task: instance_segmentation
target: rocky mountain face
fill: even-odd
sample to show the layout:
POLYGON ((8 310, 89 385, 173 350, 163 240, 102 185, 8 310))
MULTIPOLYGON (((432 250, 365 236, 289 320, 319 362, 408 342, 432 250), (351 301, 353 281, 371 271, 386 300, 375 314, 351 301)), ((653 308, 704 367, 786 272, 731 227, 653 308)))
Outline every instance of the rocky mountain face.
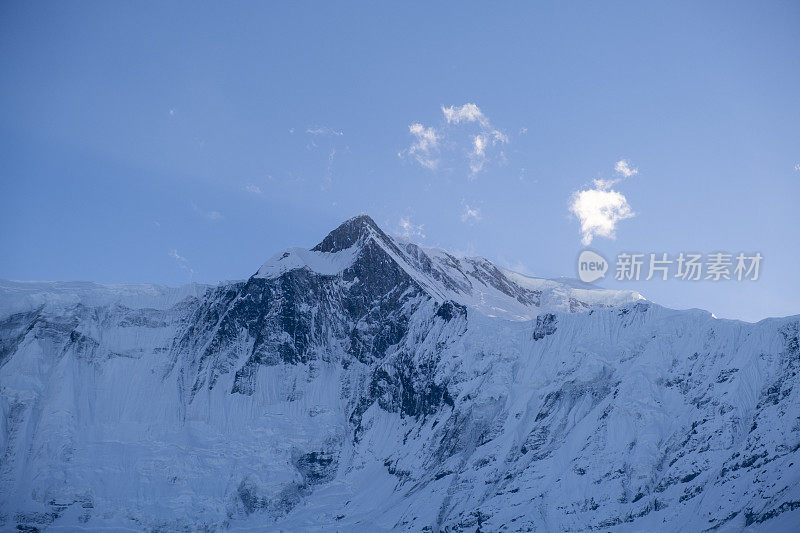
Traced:
POLYGON ((347 220, 311 250, 292 248, 273 257, 246 281, 181 288, 0 282, 0 529, 132 528, 137 530, 256 529, 295 531, 797 531, 800 519, 800 316, 749 323, 721 320, 701 311, 674 311, 655 305, 632 291, 610 291, 514 274, 479 258, 462 258, 390 238, 367 216, 347 220))

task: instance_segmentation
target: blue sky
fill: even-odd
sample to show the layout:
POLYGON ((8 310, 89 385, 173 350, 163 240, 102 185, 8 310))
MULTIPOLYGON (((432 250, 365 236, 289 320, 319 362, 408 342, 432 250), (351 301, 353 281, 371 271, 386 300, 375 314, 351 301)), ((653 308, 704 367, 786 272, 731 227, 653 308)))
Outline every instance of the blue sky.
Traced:
POLYGON ((706 308, 720 316, 750 320, 799 313, 800 131, 800 3, 790 2, 641 3, 637 2, 399 4, 103 2, 59 3, 4 2, 0 7, 0 248, 0 278, 177 283, 246 278, 276 251, 291 245, 313 245, 345 218, 366 211, 388 232, 403 233, 424 244, 487 258, 537 276, 574 276, 582 238, 579 219, 568 208, 577 191, 596 189, 594 179, 612 180, 633 216, 616 222, 613 236, 594 236, 591 247, 611 259, 619 252, 760 252, 765 259, 757 282, 602 282, 603 286, 633 288, 665 306, 706 308), (626 178, 614 169, 619 160, 638 172, 626 178))

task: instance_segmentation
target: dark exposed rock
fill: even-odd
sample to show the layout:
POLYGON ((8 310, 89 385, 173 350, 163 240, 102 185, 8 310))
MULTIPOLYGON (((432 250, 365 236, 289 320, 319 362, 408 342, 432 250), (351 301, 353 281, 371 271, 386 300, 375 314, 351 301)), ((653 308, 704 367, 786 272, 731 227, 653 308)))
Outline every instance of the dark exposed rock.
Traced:
POLYGON ((532 336, 534 340, 542 340, 545 336, 554 334, 557 329, 557 319, 556 315, 548 313, 537 317, 532 336))
POLYGON ((335 454, 325 451, 313 451, 304 454, 297 458, 295 465, 302 475, 306 485, 316 485, 324 483, 334 477, 338 463, 338 458, 335 454))
POLYGON ((332 231, 317 245, 311 250, 330 253, 347 249, 369 236, 371 231, 382 237, 386 237, 382 231, 368 215, 359 215, 344 222, 339 227, 332 231))

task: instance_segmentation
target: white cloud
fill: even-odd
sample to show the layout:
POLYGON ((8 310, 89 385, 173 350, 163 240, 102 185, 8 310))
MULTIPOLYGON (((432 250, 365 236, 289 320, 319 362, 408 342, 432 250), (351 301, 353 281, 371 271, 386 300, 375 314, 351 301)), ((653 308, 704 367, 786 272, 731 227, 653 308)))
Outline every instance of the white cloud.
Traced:
POLYGON ((325 172, 323 178, 321 187, 322 191, 327 189, 331 186, 332 182, 332 170, 334 158, 337 152, 335 148, 332 148, 329 153, 328 160, 325 172))
POLYGON ((480 132, 472 137, 472 147, 469 157, 469 165, 473 176, 484 169, 487 159, 487 147, 510 142, 508 136, 500 130, 493 128, 489 119, 475 103, 468 103, 458 107, 440 107, 448 124, 459 124, 463 122, 476 123, 480 126, 480 132))
POLYGON ((480 156, 485 156, 485 152, 487 143, 487 138, 483 135, 476 135, 474 138, 474 154, 480 156))
POLYGON ((616 162, 615 167, 615 172, 620 175, 624 178, 628 178, 637 174, 638 174, 638 169, 632 168, 629 161, 625 159, 623 159, 616 162))
POLYGON ((461 221, 471 225, 481 220, 482 218, 479 208, 472 208, 464 202, 463 203, 464 210, 461 216, 461 221))
POLYGON ((262 194, 262 191, 260 187, 256 185, 250 184, 249 184, 244 187, 244 191, 254 194, 258 195, 262 194))
POLYGON ((306 133, 317 136, 318 135, 325 135, 342 136, 344 132, 340 130, 336 130, 326 127, 314 126, 306 129, 306 133))
POLYGON ((167 254, 177 262, 179 268, 186 271, 192 276, 195 272, 192 268, 189 267, 187 259, 178 253, 177 249, 173 249, 167 254))
POLYGON ((569 210, 579 219, 581 226, 582 241, 583 245, 589 245, 596 236, 614 239, 617 224, 621 221, 635 216, 625 196, 617 190, 611 190, 613 186, 626 179, 638 174, 638 169, 631 166, 630 162, 624 158, 616 162, 614 169, 619 178, 605 179, 598 178, 593 180, 593 188, 578 191, 574 193, 570 201, 569 210))
MULTIPOLYGON (((474 133, 476 128, 478 132, 470 135, 470 147, 467 151, 464 147, 460 149, 461 157, 466 153, 472 175, 476 174, 485 168, 486 162, 490 159, 489 148, 501 144, 509 143, 509 137, 502 131, 493 127, 489 119, 475 103, 467 103, 461 106, 441 107, 445 123, 439 131, 434 127, 427 127, 420 123, 410 124, 409 130, 416 140, 408 149, 399 153, 399 157, 411 156, 421 165, 432 170, 438 168, 440 161, 440 145, 451 150, 465 141, 464 137, 453 139, 455 129, 447 126, 458 126, 464 124, 475 124, 472 129, 474 133), (445 143, 439 143, 443 140, 450 141, 445 143)), ((501 153, 497 158, 503 160, 505 156, 501 153)))
POLYGON ((485 135, 479 134, 474 137, 473 142, 473 149, 470 155, 470 169, 473 175, 481 171, 485 165, 486 159, 486 148, 488 141, 485 135))
POLYGON ((493 138, 493 144, 498 142, 501 143, 508 143, 509 141, 509 137, 505 134, 498 130, 493 130, 492 129, 491 134, 493 138))
POLYGON ((593 184, 594 184, 596 189, 603 190, 608 190, 614 185, 620 181, 614 179, 610 180, 606 180, 598 178, 593 180, 593 184))
POLYGON ((398 154, 401 158, 406 154, 411 156, 421 165, 432 170, 437 168, 439 162, 437 156, 440 137, 434 127, 427 128, 419 123, 414 123, 409 126, 409 133, 414 136, 416 140, 407 150, 398 154))
POLYGON ((622 220, 630 218, 635 215, 627 201, 626 197, 617 191, 595 188, 576 192, 572 197, 569 209, 579 220, 581 225, 582 241, 583 245, 589 245, 595 236, 599 236, 614 239, 617 224, 622 220))
POLYGON ((409 216, 401 217, 398 224, 399 228, 398 234, 407 240, 412 240, 415 236, 424 239, 425 235, 423 231, 423 224, 417 225, 412 222, 409 216))
POLYGON ((488 119, 481 111, 475 103, 468 103, 458 107, 451 106, 447 108, 442 105, 441 109, 448 123, 458 124, 463 121, 470 122, 478 122, 486 128, 490 128, 488 119))
POLYGON ((179 254, 177 250, 178 249, 174 249, 169 252, 169 256, 178 261, 182 263, 186 263, 187 259, 179 254))
POLYGON ((468 103, 458 107, 451 106, 449 107, 440 107, 448 124, 459 124, 462 122, 476 122, 480 125, 482 133, 488 134, 496 141, 507 143, 509 139, 504 133, 497 129, 493 128, 487 116, 473 103, 468 103))
POLYGON ((796 164, 795 163, 794 170, 796 171, 800 171, 800 163, 796 164))
POLYGON ((191 201, 191 206, 196 213, 210 221, 215 222, 223 219, 225 217, 219 212, 214 210, 206 211, 202 209, 195 203, 191 201))
POLYGON ((611 179, 606 179, 598 178, 593 180, 593 183, 596 189, 603 190, 610 190, 610 188, 626 179, 638 174, 638 169, 630 167, 630 161, 623 159, 615 163, 615 172, 619 177, 611 179))
POLYGON ((170 116, 174 116, 175 112, 175 109, 174 108, 170 108, 169 110, 169 114, 170 116))

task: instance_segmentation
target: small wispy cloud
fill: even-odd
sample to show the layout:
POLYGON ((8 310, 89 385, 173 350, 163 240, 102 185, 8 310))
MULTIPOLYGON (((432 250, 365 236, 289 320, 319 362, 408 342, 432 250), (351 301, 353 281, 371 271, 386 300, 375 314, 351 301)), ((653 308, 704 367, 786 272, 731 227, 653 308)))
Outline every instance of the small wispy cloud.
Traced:
MULTIPOLYGON (((406 150, 400 152, 398 156, 402 158, 408 156, 424 167, 433 170, 439 167, 440 159, 440 146, 444 147, 457 148, 464 138, 453 140, 450 136, 455 134, 455 127, 467 124, 474 124, 477 128, 473 126, 469 149, 465 149, 470 170, 472 177, 483 170, 489 158, 488 149, 493 146, 509 143, 509 137, 502 131, 494 127, 489 119, 475 103, 467 103, 461 106, 441 106, 443 121, 438 128, 433 126, 427 127, 420 123, 414 123, 409 126, 409 131, 415 139, 412 145, 406 150), (439 142, 449 140, 444 144, 439 142)), ((504 159, 502 152, 498 159, 504 159)))
POLYGON ((447 122, 457 124, 463 121, 470 122, 480 122, 483 126, 488 127, 489 125, 489 121, 475 103, 468 103, 458 107, 453 106, 447 107, 442 106, 441 108, 447 122))
POLYGON ((608 180, 599 178, 592 181, 596 189, 603 190, 607 190, 620 181, 621 180, 613 179, 608 180))
POLYGON ((175 114, 175 110, 174 108, 170 108, 169 110, 169 114, 170 116, 174 116, 175 114))
POLYGON ((329 153, 328 160, 321 187, 322 190, 328 189, 331 186, 333 177, 332 172, 333 166, 333 162, 337 152, 335 148, 332 148, 329 153))
POLYGON ((577 191, 571 197, 569 207, 570 212, 577 217, 580 222, 583 245, 588 246, 596 236, 614 239, 617 225, 620 221, 636 216, 625 197, 620 191, 612 190, 613 186, 625 179, 638 174, 638 169, 631 167, 629 161, 622 159, 615 164, 615 173, 621 177, 613 179, 593 179, 593 188, 577 191))
POLYGON ((639 172, 638 168, 632 167, 629 161, 625 159, 621 159, 615 163, 614 170, 615 173, 618 177, 610 179, 606 179, 598 178, 593 180, 593 183, 597 189, 604 190, 608 190, 615 185, 629 178, 638 174, 639 172))
POLYGON ((481 171, 486 161, 486 152, 487 140, 486 136, 482 134, 479 134, 473 137, 473 149, 470 156, 470 168, 473 174, 475 174, 481 171))
POLYGON ((327 190, 334 184, 334 161, 350 152, 350 148, 345 139, 343 130, 339 130, 324 126, 312 126, 305 129, 305 135, 301 136, 307 150, 314 153, 310 162, 316 168, 312 171, 307 170, 309 181, 312 177, 319 182, 320 190, 327 190))
POLYGON ((224 217, 220 212, 215 210, 207 211, 200 208, 195 202, 191 202, 191 206, 196 213, 202 217, 210 221, 215 222, 223 219, 224 217))
POLYGON ((623 159, 616 162, 615 167, 615 172, 624 178, 628 178, 637 174, 638 174, 638 169, 632 167, 627 159, 623 159))
POLYGON ((794 165, 794 171, 796 171, 800 172, 800 163, 794 165))
POLYGON ((177 250, 178 249, 174 249, 169 252, 169 256, 181 263, 186 263, 187 259, 179 254, 177 250))
POLYGON ((189 267, 188 260, 184 257, 180 255, 177 249, 172 249, 168 254, 171 258, 175 260, 179 268, 186 271, 191 275, 195 273, 193 269, 189 267))
POLYGON ((306 129, 306 133, 314 136, 323 135, 342 136, 344 131, 332 129, 328 127, 314 126, 306 129))
POLYGON ((425 237, 423 226, 422 224, 416 225, 411 219, 409 215, 404 217, 401 217, 398 223, 398 230, 397 234, 407 240, 412 240, 417 237, 424 239, 425 237))
POLYGON ((523 167, 524 168, 520 168, 519 174, 518 177, 519 181, 524 182, 538 183, 538 180, 534 178, 532 179, 529 178, 527 169, 523 167))
POLYGON ((492 126, 490 121, 486 115, 473 103, 468 103, 458 107, 453 106, 447 107, 442 106, 441 109, 448 124, 458 124, 462 122, 476 122, 480 125, 482 133, 487 137, 499 142, 507 143, 509 140, 506 134, 492 126))
POLYGON ((406 150, 398 154, 399 157, 406 155, 413 157, 420 165, 432 170, 438 167, 439 161, 438 162, 439 135, 434 127, 426 127, 419 123, 414 123, 409 126, 409 132, 415 139, 411 146, 406 150))
POLYGON ((263 193, 262 189, 258 186, 253 184, 248 184, 243 187, 243 190, 249 193, 257 195, 261 195, 263 193))
POLYGON ((461 216, 461 221, 465 223, 470 225, 474 224, 478 222, 482 219, 482 216, 479 209, 470 207, 467 203, 462 201, 463 209, 461 216))

